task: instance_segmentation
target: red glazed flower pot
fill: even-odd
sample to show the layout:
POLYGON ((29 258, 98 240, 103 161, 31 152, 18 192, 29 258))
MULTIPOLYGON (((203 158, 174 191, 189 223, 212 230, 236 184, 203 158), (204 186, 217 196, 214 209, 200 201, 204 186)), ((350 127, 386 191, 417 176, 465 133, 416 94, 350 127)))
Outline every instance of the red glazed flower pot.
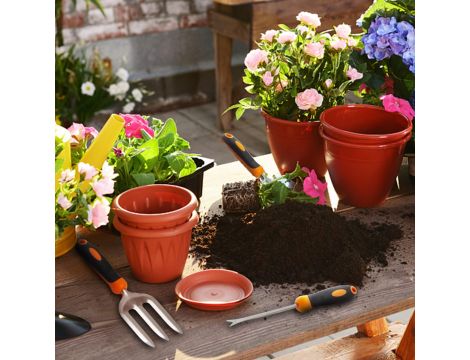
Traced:
POLYGON ((115 214, 123 224, 140 229, 155 229, 170 228, 187 222, 191 215, 197 206, 197 198, 191 191, 179 186, 163 184, 153 184, 130 189, 120 194, 113 200, 112 209, 115 214))
POLYGON ((377 106, 361 104, 338 105, 322 112, 320 116, 320 120, 324 134, 334 139, 345 142, 359 144, 384 144, 398 141, 406 137, 412 131, 412 122, 408 120, 405 116, 397 112, 388 112, 384 109, 377 106))
POLYGON ((315 170, 316 174, 320 177, 324 177, 327 169, 325 162, 323 144, 323 139, 319 136, 318 129, 320 122, 316 121, 312 122, 298 122, 285 120, 276 118, 262 111, 265 120, 268 142, 275 162, 281 174, 285 174, 294 170, 298 161, 300 166, 315 170))
POLYGON ((334 139, 325 135, 321 126, 320 133, 325 141, 325 158, 331 180, 339 198, 345 203, 352 206, 365 208, 378 206, 385 200, 393 186, 396 177, 400 168, 406 142, 411 138, 411 134, 396 142, 380 145, 367 145, 347 143, 334 139))
POLYGON ((197 224, 199 217, 195 210, 190 219, 185 223, 171 228, 152 230, 137 229, 122 223, 118 216, 114 217, 113 224, 120 233, 126 256, 133 274, 137 280, 149 283, 162 283, 171 281, 181 276, 188 255, 193 227, 197 224))

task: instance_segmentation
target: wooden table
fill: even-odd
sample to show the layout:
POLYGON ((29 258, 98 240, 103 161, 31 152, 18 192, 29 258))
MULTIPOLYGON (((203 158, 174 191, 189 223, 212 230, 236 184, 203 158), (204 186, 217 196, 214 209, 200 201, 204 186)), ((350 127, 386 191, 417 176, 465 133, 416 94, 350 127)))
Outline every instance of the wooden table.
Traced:
MULTIPOLYGON (((88 239, 95 243, 112 264, 129 281, 129 289, 154 295, 184 328, 184 335, 179 335, 164 326, 171 341, 165 343, 143 325, 146 330, 156 342, 156 348, 152 349, 144 345, 120 318, 117 308, 119 297, 112 294, 102 280, 95 275, 73 251, 56 260, 56 309, 83 317, 92 323, 92 330, 77 338, 56 342, 56 359, 173 359, 220 358, 251 359, 383 317, 414 306, 414 198, 404 176, 400 191, 378 209, 351 209, 340 204, 339 208, 347 218, 357 218, 364 222, 383 221, 399 224, 404 232, 404 238, 394 242, 396 249, 393 257, 388 256, 389 266, 381 269, 373 266, 356 299, 347 304, 314 311, 301 315, 294 311, 229 328, 224 320, 253 314, 289 304, 299 293, 302 285, 282 287, 278 285, 256 288, 251 298, 236 309, 219 312, 206 312, 193 309, 178 301, 174 293, 175 281, 165 284, 146 284, 136 281, 132 276, 118 236, 110 231, 99 231, 89 234, 88 239)), ((203 195, 200 209, 218 211, 222 184, 238 180, 249 180, 251 175, 237 162, 214 167, 205 174, 203 195)), ((256 158, 270 174, 278 173, 270 154, 256 158)), ((198 270, 197 263, 189 256, 184 272, 183 277, 198 270)))
POLYGON ((306 11, 317 13, 321 18, 322 25, 320 30, 332 29, 334 25, 343 23, 351 24, 354 33, 359 31, 355 24, 360 15, 371 5, 372 0, 214 0, 214 6, 208 13, 210 26, 214 34, 214 39, 216 78, 216 91, 219 128, 226 131, 232 128, 232 111, 222 115, 226 108, 233 104, 232 93, 232 76, 231 69, 232 43, 234 39, 240 40, 248 44, 250 49, 254 47, 255 42, 259 41, 261 33, 269 29, 277 28, 277 24, 285 24, 292 27, 297 24, 296 16, 301 11, 306 11))

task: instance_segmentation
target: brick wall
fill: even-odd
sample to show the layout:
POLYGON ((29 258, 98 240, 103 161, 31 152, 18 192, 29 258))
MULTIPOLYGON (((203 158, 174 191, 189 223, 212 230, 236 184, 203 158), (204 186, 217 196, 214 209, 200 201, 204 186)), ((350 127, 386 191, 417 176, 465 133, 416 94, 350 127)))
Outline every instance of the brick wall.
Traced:
POLYGON ((157 33, 193 27, 207 27, 207 8, 212 5, 212 0, 102 0, 105 16, 92 5, 88 11, 84 0, 77 0, 77 7, 73 9, 72 0, 63 0, 63 29, 64 43, 69 44, 80 41, 88 42, 153 33, 157 33))

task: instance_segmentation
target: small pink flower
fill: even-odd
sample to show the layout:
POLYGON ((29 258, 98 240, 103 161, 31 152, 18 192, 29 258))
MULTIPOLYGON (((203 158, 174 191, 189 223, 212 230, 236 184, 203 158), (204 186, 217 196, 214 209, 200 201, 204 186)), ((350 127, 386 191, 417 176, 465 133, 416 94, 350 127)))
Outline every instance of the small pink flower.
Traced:
POLYGON ((310 43, 305 46, 304 51, 307 55, 320 59, 324 57, 324 47, 322 43, 318 42, 312 42, 314 43, 310 43))
POLYGON ((405 117, 411 121, 415 117, 415 113, 409 102, 407 100, 395 97, 391 94, 385 95, 380 98, 386 111, 391 112, 398 112, 405 116, 405 117))
POLYGON ((120 114, 120 116, 124 118, 125 122, 124 126, 126 137, 131 138, 142 138, 141 130, 145 130, 152 138, 154 136, 154 132, 152 128, 148 126, 148 121, 143 118, 139 115, 135 114, 120 114))
POLYGON ((261 63, 267 63, 268 61, 268 56, 267 58, 268 53, 266 51, 258 49, 254 49, 249 52, 245 58, 244 65, 251 71, 256 71, 261 63))
POLYGON ((325 79, 325 84, 326 88, 327 88, 329 89, 332 85, 333 81, 331 79, 327 79, 326 81, 325 79))
POLYGON ((114 191, 114 182, 112 179, 108 178, 103 178, 101 179, 93 182, 91 185, 94 191, 98 197, 101 197, 108 194, 112 194, 114 191))
POLYGON ((297 36, 294 32, 286 31, 282 31, 278 37, 278 42, 282 44, 287 43, 293 42, 296 38, 297 36))
POLYGON ((91 180, 97 173, 98 175, 98 170, 94 167, 91 165, 87 163, 79 162, 77 165, 78 170, 80 174, 85 174, 85 180, 91 180))
POLYGON ((304 110, 308 110, 312 109, 313 110, 321 106, 323 101, 323 95, 319 94, 317 90, 313 89, 306 89, 305 91, 298 93, 295 99, 295 101, 299 109, 304 110))
POLYGON ((273 83, 273 79, 274 79, 270 71, 266 71, 263 75, 262 78, 263 83, 267 86, 269 86, 273 83))
POLYGON ((368 88, 366 84, 365 83, 361 83, 358 89, 360 91, 358 92, 367 91, 368 88))
POLYGON ((109 165, 107 161, 106 160, 103 164, 101 171, 102 176, 103 178, 112 179, 116 178, 119 175, 115 173, 114 172, 114 166, 109 165))
POLYGON ((351 79, 349 80, 355 81, 360 79, 363 78, 363 74, 357 71, 358 70, 352 67, 350 65, 349 68, 346 73, 346 75, 351 79))
POLYGON ((86 138, 90 136, 90 137, 95 138, 97 137, 98 133, 98 131, 93 127, 85 127, 85 136, 86 138))
POLYGON ((351 32, 351 27, 348 25, 343 23, 335 27, 336 34, 337 34, 339 38, 348 39, 349 36, 351 32))
POLYGON ((59 181, 61 183, 65 183, 74 180, 75 176, 75 170, 67 169, 66 169, 62 171, 59 181))
POLYGON ((327 184, 320 181, 317 176, 314 169, 310 170, 305 167, 301 169, 309 175, 304 179, 303 184, 303 191, 309 196, 313 198, 318 198, 318 205, 326 205, 325 192, 327 188, 327 184))
POLYGON ((355 39, 351 37, 349 39, 348 37, 347 44, 347 45, 351 47, 355 47, 358 43, 358 40, 355 39))
POLYGON ((110 211, 110 207, 108 201, 103 198, 99 199, 96 199, 93 205, 88 205, 88 222, 92 224, 94 228, 97 228, 108 223, 108 215, 110 211))
POLYGON ((117 157, 119 158, 123 156, 124 154, 121 148, 114 147, 113 149, 114 153, 116 156, 117 157))
POLYGON ((275 30, 267 30, 265 33, 261 34, 261 40, 266 40, 264 41, 272 42, 274 37, 277 33, 277 31, 275 30))
POLYGON ((312 26, 314 28, 318 27, 321 25, 320 18, 317 14, 315 14, 308 12, 302 11, 297 15, 296 19, 300 22, 306 25, 312 26))
POLYGON ((333 38, 330 43, 331 47, 336 50, 342 50, 346 48, 347 44, 345 40, 337 38, 333 38))
POLYGON ((281 92, 287 87, 288 83, 288 81, 286 80, 281 80, 281 82, 276 85, 275 91, 277 92, 281 92))
POLYGON ((71 136, 72 136, 71 139, 70 143, 73 144, 77 144, 82 140, 85 138, 85 128, 83 124, 77 123, 73 123, 67 130, 69 131, 71 136))
POLYGON ((57 203, 65 210, 66 210, 72 206, 72 204, 68 199, 63 193, 59 193, 57 200, 57 203))

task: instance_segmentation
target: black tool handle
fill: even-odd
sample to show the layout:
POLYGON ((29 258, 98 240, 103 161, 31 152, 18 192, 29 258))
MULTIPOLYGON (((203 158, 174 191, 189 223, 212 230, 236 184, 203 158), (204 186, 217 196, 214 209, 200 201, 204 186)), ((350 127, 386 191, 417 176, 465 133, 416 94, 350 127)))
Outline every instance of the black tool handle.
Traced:
POLYGON ((262 166, 258 164, 251 154, 247 151, 243 144, 233 135, 229 133, 224 133, 223 140, 238 159, 252 175, 258 178, 265 172, 262 166))
POLYGON ((296 298, 295 303, 297 311, 302 312, 306 312, 316 307, 327 305, 331 305, 340 303, 345 302, 354 298, 357 293, 357 288, 351 285, 341 285, 329 288, 310 295, 303 295, 296 298))
POLYGON ((126 280, 119 275, 112 267, 110 264, 94 246, 89 242, 85 239, 81 239, 77 241, 76 248, 77 251, 87 263, 108 285, 113 293, 117 294, 121 294, 124 289, 127 289, 127 284, 126 280))

